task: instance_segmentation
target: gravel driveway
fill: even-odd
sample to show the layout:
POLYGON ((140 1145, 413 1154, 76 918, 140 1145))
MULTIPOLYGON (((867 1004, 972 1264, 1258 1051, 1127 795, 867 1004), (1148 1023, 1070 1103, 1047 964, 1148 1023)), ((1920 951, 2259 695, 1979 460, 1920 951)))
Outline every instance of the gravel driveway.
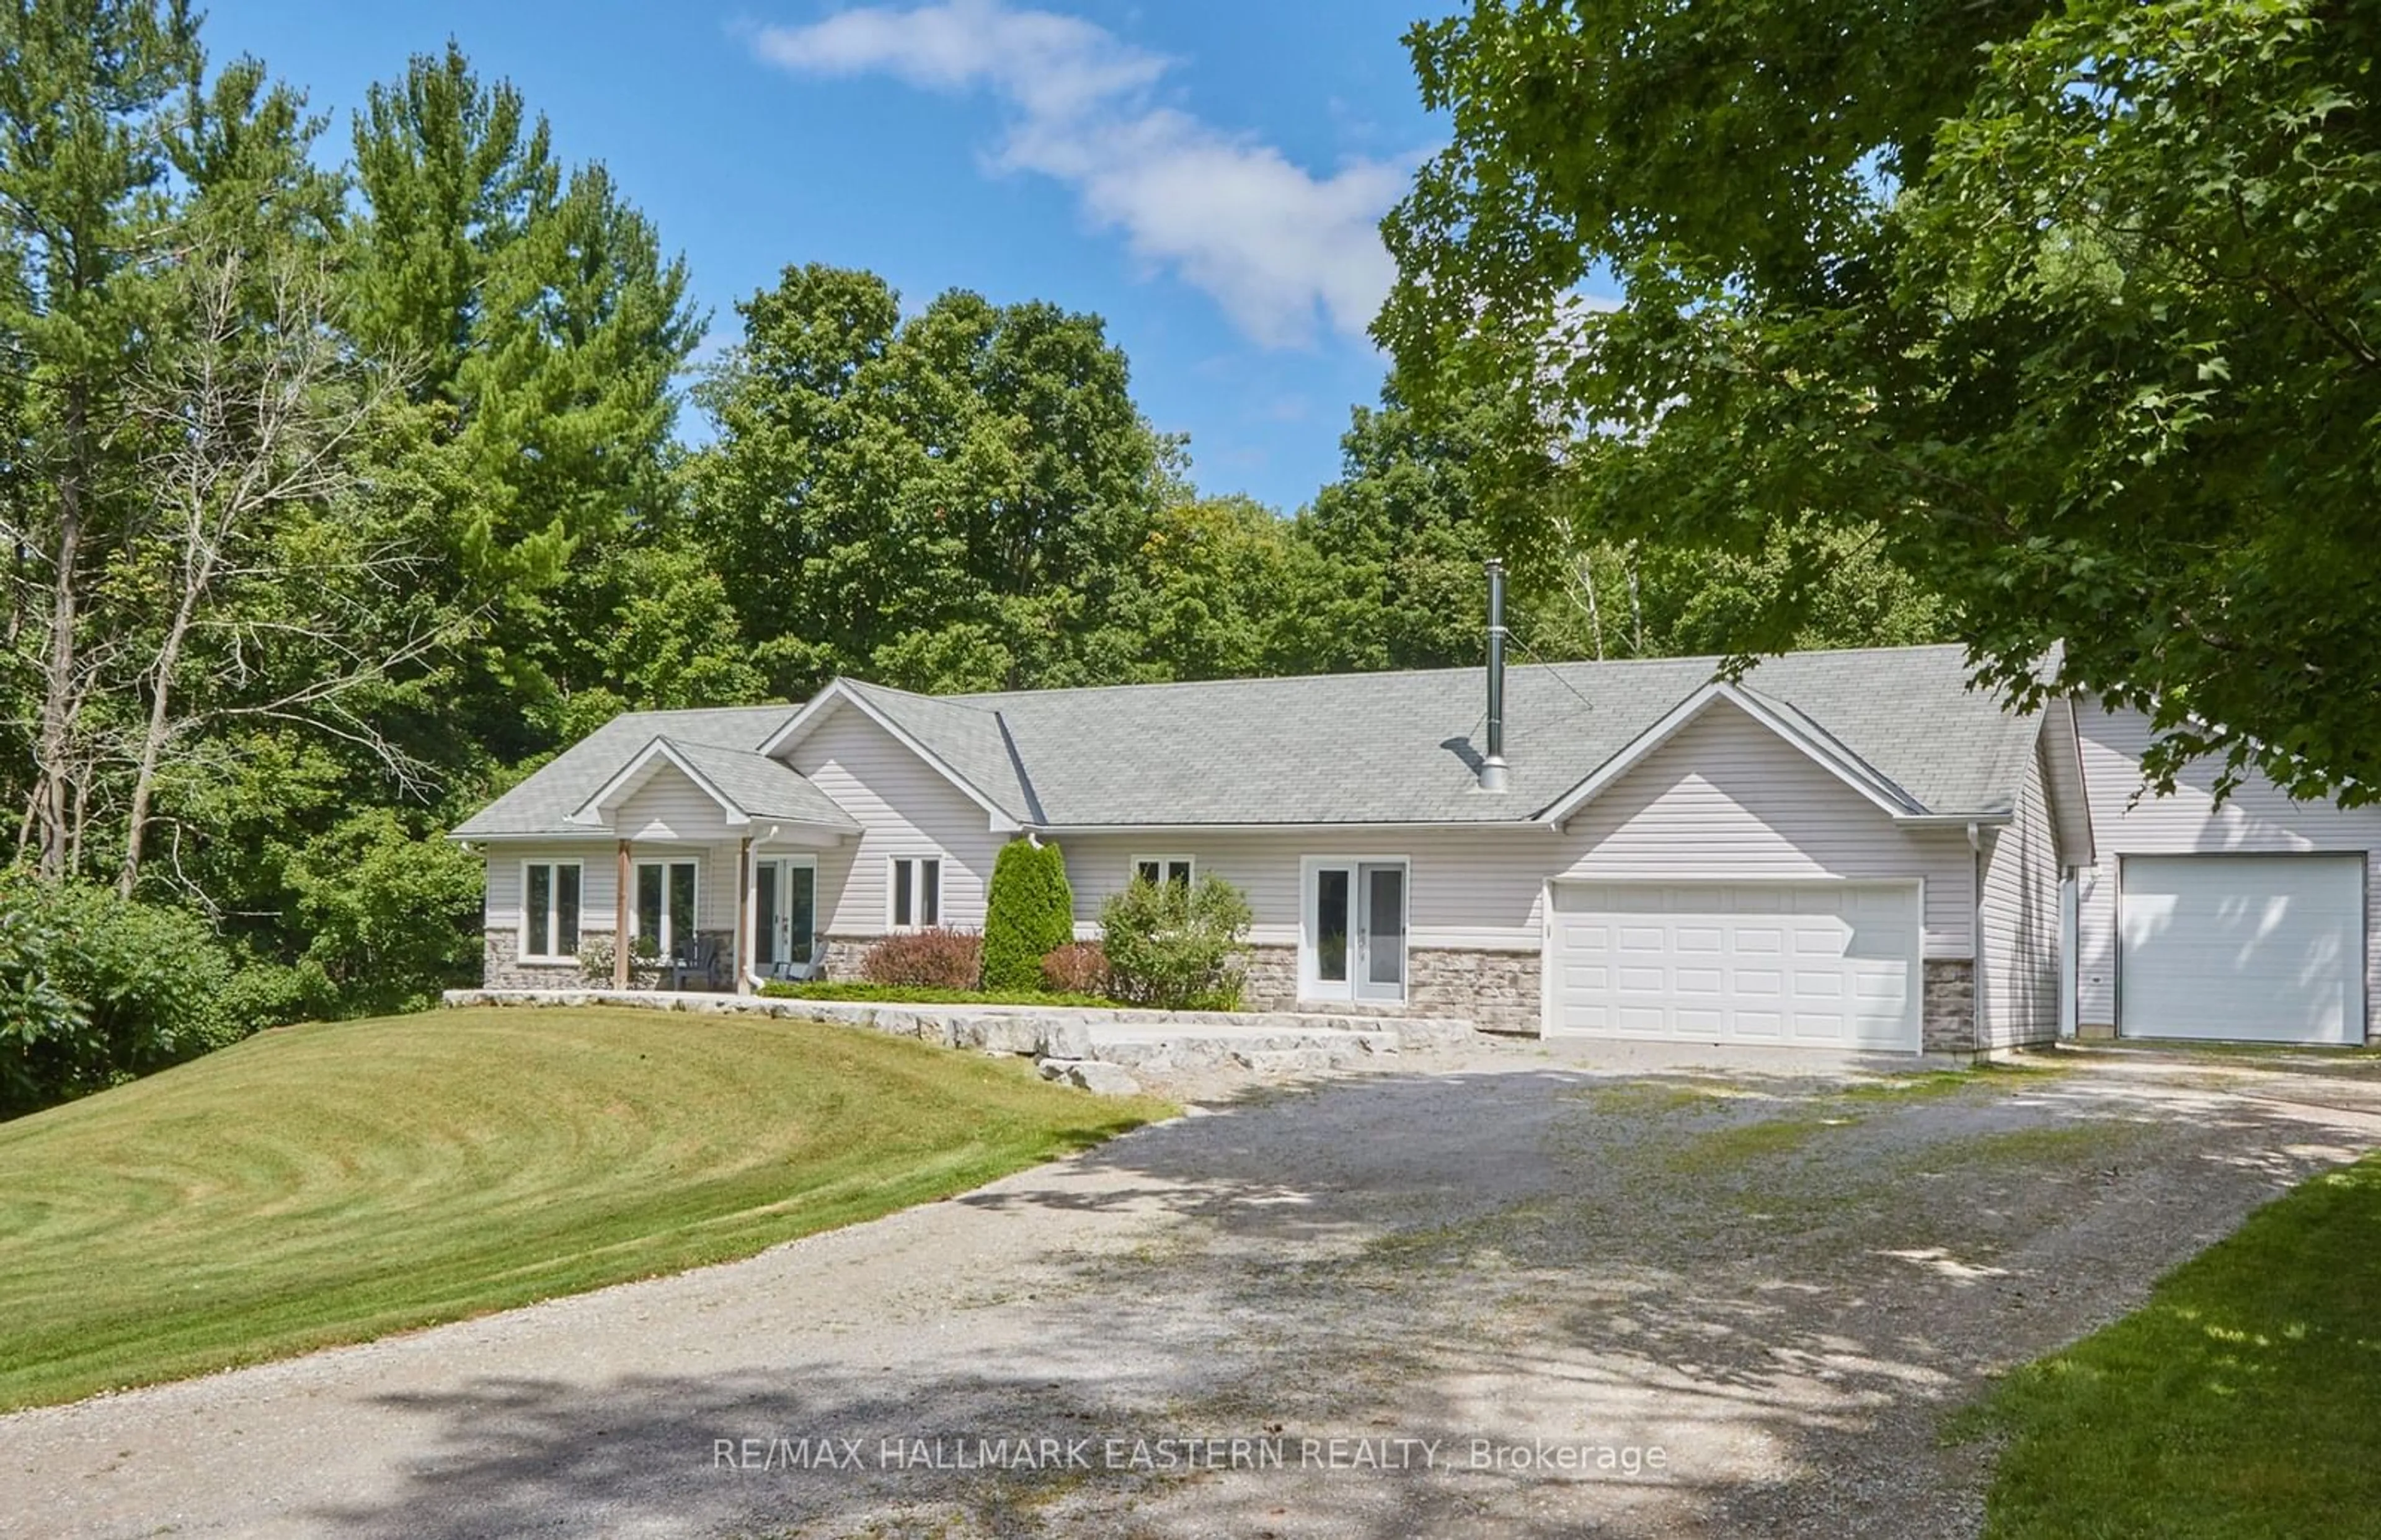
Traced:
POLYGON ((1988 1449, 1937 1447, 1936 1423, 2000 1369, 2129 1309, 2155 1277, 2305 1174, 2381 1143, 2381 1063, 2120 1054, 2053 1056, 2060 1069, 1885 1088, 1784 1059, 1698 1069, 1527 1047, 1496 1047, 1303 1089, 1215 1086, 1194 1115, 956 1199, 717 1267, 256 1369, 0 1420, 0 1534, 32 1535, 1216 1535, 1972 1534, 1988 1449))

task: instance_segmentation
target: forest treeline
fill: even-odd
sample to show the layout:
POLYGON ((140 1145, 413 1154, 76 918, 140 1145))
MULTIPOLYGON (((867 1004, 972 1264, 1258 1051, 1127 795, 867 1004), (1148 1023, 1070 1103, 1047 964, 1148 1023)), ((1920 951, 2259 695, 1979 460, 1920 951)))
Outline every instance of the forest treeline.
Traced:
MULTIPOLYGON (((1295 513, 1197 491, 1189 447, 1134 405, 1128 362, 1096 316, 954 289, 910 312, 880 277, 788 258, 779 282, 714 318, 692 302, 686 263, 600 164, 571 161, 531 103, 448 48, 406 61, 336 123, 252 57, 211 64, 193 12, 161 0, 28 0, 0 12, 0 514, 9 545, 0 669, 14 866, 0 881, 0 1111, 56 1100, 279 1021, 410 1008, 477 972, 480 862, 440 837, 460 816, 618 710, 798 699, 840 672, 927 691, 1464 664, 1480 656, 1481 433, 1443 412, 1427 430, 1391 397, 1352 414, 1340 477, 1295 513), (706 368, 691 364, 708 331, 729 339, 706 368)), ((1597 545, 1554 559, 1520 553, 1516 630, 1524 660, 1727 650, 1796 567, 1783 553, 1689 554, 1597 545)), ((1940 621, 1918 589, 1850 536, 1795 605, 1811 644, 1929 640, 1940 621)))

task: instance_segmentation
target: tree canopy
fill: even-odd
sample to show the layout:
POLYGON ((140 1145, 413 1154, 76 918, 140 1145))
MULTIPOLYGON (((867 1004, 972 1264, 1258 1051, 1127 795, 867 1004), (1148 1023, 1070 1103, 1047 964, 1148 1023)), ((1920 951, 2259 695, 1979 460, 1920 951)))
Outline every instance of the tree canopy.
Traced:
POLYGON ((1785 643, 1808 625, 1850 540, 1931 591, 1987 678, 2030 698, 2067 689, 2151 710, 2164 731, 2149 768, 2163 779, 2197 755, 2263 769, 2300 795, 2381 796, 2381 116, 2374 100, 2381 6, 2291 0, 2081 0, 2077 3, 1651 6, 1633 0, 1484 0, 1408 35, 1426 102, 1453 115, 1454 134, 1385 226, 1400 275, 1376 332, 1394 353, 1399 392, 1435 417, 1493 404, 1486 509, 1508 550, 1561 552, 1618 541, 1772 560, 1778 581, 1737 635, 1747 651, 1785 643), (1608 310, 1588 296, 1615 284, 1625 298, 1608 310))
POLYGON ((839 672, 931 691, 1470 665, 1483 654, 1482 561, 1529 556, 1509 614, 1523 660, 1724 650, 1756 638, 1815 548, 1828 571, 1796 589, 1795 645, 1932 638, 1941 616, 1873 531, 1833 526, 1688 551, 1577 519, 1562 477, 1516 453, 1512 391, 1447 386, 1418 404, 1394 389, 1350 417, 1340 475, 1295 515, 1192 485, 1187 445, 1149 422, 1103 319, 1053 302, 950 290, 909 312, 879 275, 799 261, 736 308, 740 333, 709 370, 690 368, 705 329, 684 263, 603 165, 573 161, 531 102, 449 45, 392 65, 339 132, 258 59, 208 60, 198 15, 180 0, 19 0, 0 7, 0 793, 15 814, 14 869, 0 873, 0 1111, 41 1105, 283 1021, 409 1008, 477 973, 482 862, 443 837, 464 815, 620 711, 798 699, 839 672), (695 447, 678 433, 690 381, 715 435, 695 447))

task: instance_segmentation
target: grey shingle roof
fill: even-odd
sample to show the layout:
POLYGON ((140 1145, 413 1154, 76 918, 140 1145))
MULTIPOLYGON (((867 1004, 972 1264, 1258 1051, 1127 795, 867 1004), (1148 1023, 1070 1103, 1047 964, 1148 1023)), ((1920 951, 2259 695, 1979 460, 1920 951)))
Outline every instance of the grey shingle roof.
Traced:
POLYGON ((861 824, 812 782, 782 762, 750 748, 725 748, 665 736, 664 740, 750 817, 762 820, 779 818, 858 831, 861 824))
MULTIPOLYGON (((1479 823, 1525 820, 1540 813, 1716 676, 1716 657, 1518 666, 1508 674, 1507 747, 1512 790, 1503 797, 1476 792, 1473 769, 1485 711, 1480 668, 982 694, 932 699, 876 689, 870 700, 1016 816, 1056 827, 1118 825, 1479 823), (1004 727, 1016 753, 995 755, 1004 727)), ((1996 813, 2011 808, 2038 725, 2006 712, 1995 698, 1970 691, 1962 649, 1939 647, 1800 653, 1765 660, 1744 678, 1745 687, 1813 726, 1933 813, 1996 813)))
MULTIPOLYGON (((1703 657, 1516 666, 1508 674, 1507 745, 1511 791, 1499 797, 1476 791, 1474 772, 1484 714, 1483 670, 1470 668, 926 697, 847 679, 843 684, 1016 822, 1046 826, 1496 823, 1533 819, 1715 677, 1719 659, 1703 657)), ((1915 812, 1972 816, 2012 809, 2039 726, 1968 687, 1969 670, 1959 646, 1799 653, 1764 660, 1743 678, 1743 688, 1856 759, 1905 795, 1915 812)), ((755 816, 826 817, 824 795, 803 778, 752 752, 794 715, 792 706, 624 715, 458 828, 457 836, 587 832, 566 818, 656 736, 667 737, 755 816)))
POLYGON ((456 828, 453 836, 463 838, 554 835, 585 838, 588 826, 568 822, 568 816, 656 737, 667 736, 678 743, 752 751, 794 715, 793 705, 626 713, 568 749, 456 828))
POLYGON ((1025 699, 1032 693, 1011 697, 931 697, 847 679, 844 686, 894 721, 964 780, 1019 823, 1038 822, 1029 779, 1020 775, 1017 762, 1009 750, 1002 714, 981 703, 987 699, 1025 699))

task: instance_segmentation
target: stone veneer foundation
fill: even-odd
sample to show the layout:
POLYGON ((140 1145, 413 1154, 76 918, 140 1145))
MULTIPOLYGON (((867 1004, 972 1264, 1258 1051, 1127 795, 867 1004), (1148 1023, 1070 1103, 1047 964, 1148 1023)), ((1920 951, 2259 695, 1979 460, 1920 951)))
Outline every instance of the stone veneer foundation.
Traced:
POLYGON ((1540 959, 1535 952, 1419 947, 1408 952, 1409 987, 1407 999, 1402 1005, 1373 1001, 1310 1002, 1298 1000, 1298 952, 1294 947, 1257 946, 1247 953, 1244 1007, 1258 1010, 1294 1010, 1325 1015, 1346 1014, 1392 1018, 1402 1015, 1464 1018, 1483 1031, 1536 1035, 1540 1029, 1540 959))
POLYGON ((1931 959, 1924 962, 1922 1015, 1922 1043, 1925 1052, 1961 1055, 1974 1055, 1978 1045, 1972 961, 1964 959, 1931 959))
MULTIPOLYGON (((1257 946, 1246 954, 1245 1009, 1390 1018, 1408 1016, 1466 1019, 1484 1032, 1534 1035, 1540 1031, 1540 958, 1532 952, 1420 947, 1409 952, 1410 996, 1402 1005, 1375 1002, 1301 1002, 1297 998, 1298 956, 1294 947, 1257 946)), ((1972 1055, 1976 1050, 1972 963, 1967 959, 1930 959, 1923 963, 1923 1044, 1927 1053, 1972 1055)), ((486 931, 482 984, 487 988, 573 989, 590 985, 574 964, 523 964, 518 958, 518 936, 510 930, 486 931)), ((864 954, 877 936, 824 937, 828 980, 858 981, 864 954)), ((725 959, 714 978, 714 988, 733 986, 725 959)), ((635 987, 659 987, 641 979, 635 987)))
MULTIPOLYGON (((518 934, 510 929, 483 930, 482 987, 495 989, 571 990, 609 987, 609 979, 589 980, 577 961, 530 964, 519 959, 518 934)), ((720 950, 707 987, 725 990, 733 988, 732 934, 725 931, 698 933, 716 940, 720 950)), ((631 989, 664 989, 668 984, 665 968, 647 968, 630 981, 631 989)), ((610 932, 588 933, 608 938, 610 932)))

